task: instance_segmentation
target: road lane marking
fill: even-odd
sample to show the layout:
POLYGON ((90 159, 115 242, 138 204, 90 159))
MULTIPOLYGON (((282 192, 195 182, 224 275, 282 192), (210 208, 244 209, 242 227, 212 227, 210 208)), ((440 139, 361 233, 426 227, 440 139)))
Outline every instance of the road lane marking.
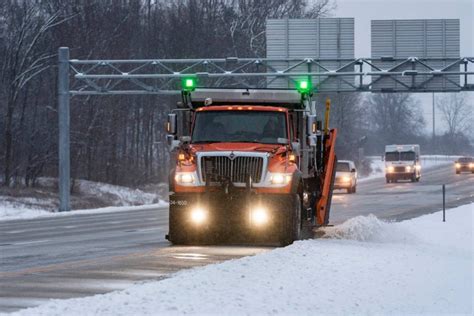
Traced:
POLYGON ((50 241, 50 239, 44 239, 46 240, 41 240, 31 241, 15 243, 12 244, 10 244, 15 246, 20 245, 27 245, 31 244, 44 243, 50 241))

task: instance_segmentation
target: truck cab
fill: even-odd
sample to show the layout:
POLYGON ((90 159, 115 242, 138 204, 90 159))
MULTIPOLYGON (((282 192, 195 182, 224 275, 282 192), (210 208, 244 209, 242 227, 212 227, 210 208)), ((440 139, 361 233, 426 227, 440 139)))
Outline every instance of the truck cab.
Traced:
POLYGON ((396 182, 399 180, 409 180, 412 182, 418 182, 421 177, 420 148, 416 143, 412 145, 386 145, 384 158, 385 162, 385 175, 387 183, 396 182))
POLYGON ((236 242, 279 243, 284 245, 301 238, 304 223, 309 220, 316 224, 316 203, 320 198, 321 177, 323 177, 322 134, 318 132, 315 117, 306 117, 300 95, 296 92, 278 91, 228 90, 203 89, 192 94, 192 100, 183 100, 189 106, 177 109, 182 118, 178 121, 176 112, 170 115, 168 124, 169 140, 176 161, 170 175, 170 211, 168 239, 175 244, 236 242), (187 136, 177 136, 177 122, 181 122, 182 134, 187 136))

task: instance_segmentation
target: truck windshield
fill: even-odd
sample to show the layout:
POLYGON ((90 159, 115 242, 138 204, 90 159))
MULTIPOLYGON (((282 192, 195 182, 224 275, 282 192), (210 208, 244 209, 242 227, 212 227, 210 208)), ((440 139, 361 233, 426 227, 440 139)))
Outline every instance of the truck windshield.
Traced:
POLYGON ((385 160, 388 161, 398 161, 399 159, 399 153, 397 152, 387 152, 385 155, 385 160))
POLYGON ((280 112, 262 111, 205 111, 203 112, 197 112, 196 114, 192 136, 192 143, 230 142, 246 142, 272 144, 278 144, 278 138, 288 138, 287 134, 285 113, 280 112))
POLYGON ((415 159, 415 152, 408 151, 410 152, 401 152, 400 155, 400 160, 403 161, 414 161, 415 159))

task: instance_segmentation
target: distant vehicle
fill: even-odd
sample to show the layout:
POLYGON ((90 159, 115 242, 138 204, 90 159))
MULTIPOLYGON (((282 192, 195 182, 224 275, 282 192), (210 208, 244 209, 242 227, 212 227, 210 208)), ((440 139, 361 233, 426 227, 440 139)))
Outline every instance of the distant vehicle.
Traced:
POLYGON ((420 146, 416 144, 410 145, 385 145, 385 174, 387 183, 396 182, 399 180, 411 180, 411 182, 419 181, 421 177, 420 150, 420 146))
POLYGON ((339 160, 337 163, 336 172, 336 176, 334 185, 334 189, 346 189, 348 194, 355 193, 357 184, 357 173, 355 165, 353 161, 345 160, 339 160))
POLYGON ((456 174, 460 174, 462 172, 469 172, 474 173, 474 158, 470 157, 462 157, 455 161, 455 166, 456 174))

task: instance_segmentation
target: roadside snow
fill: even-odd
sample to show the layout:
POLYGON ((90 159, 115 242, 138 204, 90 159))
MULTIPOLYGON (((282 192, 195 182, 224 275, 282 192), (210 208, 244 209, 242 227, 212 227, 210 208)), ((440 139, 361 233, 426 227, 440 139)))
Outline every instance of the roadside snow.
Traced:
MULTIPOLYGON (((122 211, 134 209, 143 209, 144 207, 137 205, 145 205, 152 208, 161 207, 168 205, 165 201, 161 200, 159 194, 148 193, 138 189, 133 189, 126 187, 107 184, 83 180, 76 180, 76 191, 79 197, 93 197, 100 201, 104 201, 105 205, 110 204, 114 206, 89 209, 73 210, 72 212, 64 213, 57 213, 57 198, 43 197, 39 198, 16 196, 0 196, 0 220, 28 219, 47 216, 66 216, 78 214, 122 211)), ((54 187, 56 180, 51 178, 40 178, 38 181, 39 185, 46 188, 54 187)))
MULTIPOLYGON (((421 160, 422 172, 423 174, 423 170, 430 169, 439 166, 453 164, 453 162, 461 156, 436 155, 421 155, 421 160)), ((358 181, 365 181, 376 178, 380 178, 385 176, 385 162, 381 160, 381 156, 372 156, 366 158, 370 159, 372 172, 368 176, 358 179, 358 181)))
POLYGON ((168 279, 135 285, 125 290, 84 298, 51 301, 41 306, 20 311, 13 315, 136 315, 219 314, 223 315, 274 314, 308 315, 323 314, 373 314, 377 315, 394 314, 400 315, 413 314, 451 314, 473 315, 473 221, 474 203, 447 211, 447 222, 442 223, 440 212, 399 223, 383 223, 373 216, 355 218, 341 225, 326 229, 326 238, 296 242, 290 246, 254 256, 180 272, 168 279))
POLYGON ((16 220, 21 219, 28 219, 50 217, 57 217, 72 216, 84 214, 110 213, 137 210, 145 210, 159 208, 168 206, 168 203, 164 201, 159 201, 158 203, 145 205, 133 206, 123 206, 117 207, 117 206, 98 208, 93 209, 73 210, 69 212, 52 212, 40 209, 29 209, 25 208, 9 207, 8 204, 4 204, 0 205, 0 221, 16 220))

